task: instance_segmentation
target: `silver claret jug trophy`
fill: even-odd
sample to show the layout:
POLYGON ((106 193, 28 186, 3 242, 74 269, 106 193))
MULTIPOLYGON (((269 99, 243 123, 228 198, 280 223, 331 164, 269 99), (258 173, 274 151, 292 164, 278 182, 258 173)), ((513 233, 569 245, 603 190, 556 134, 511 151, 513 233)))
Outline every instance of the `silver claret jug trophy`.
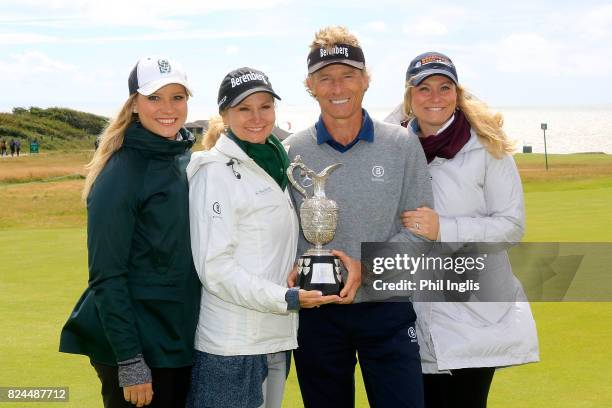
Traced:
POLYGON ((288 173, 288 179, 296 190, 303 195, 304 199, 300 207, 300 215, 301 225, 305 239, 316 246, 311 248, 298 259, 298 276, 297 283, 300 288, 307 290, 319 290, 325 295, 338 295, 344 286, 341 272, 339 259, 332 254, 330 250, 323 248, 324 245, 332 241, 337 226, 338 214, 338 206, 336 202, 326 197, 324 189, 326 180, 332 172, 343 164, 338 163, 328 166, 319 174, 308 168, 302 161, 298 154, 289 166, 288 173), (310 198, 304 186, 298 183, 293 176, 294 168, 300 168, 302 177, 312 180, 313 194, 310 198))

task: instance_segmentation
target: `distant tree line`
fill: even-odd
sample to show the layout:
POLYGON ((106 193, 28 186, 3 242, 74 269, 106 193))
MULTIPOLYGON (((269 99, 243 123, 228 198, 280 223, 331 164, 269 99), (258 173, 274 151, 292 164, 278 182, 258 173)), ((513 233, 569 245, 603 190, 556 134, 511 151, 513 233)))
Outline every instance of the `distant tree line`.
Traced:
POLYGON ((44 109, 37 107, 26 108, 22 107, 14 107, 12 113, 0 113, 0 138, 9 141, 13 139, 20 139, 23 146, 36 140, 45 150, 59 150, 88 149, 93 148, 95 139, 103 130, 108 123, 108 119, 104 117, 71 109, 55 107, 44 109))
POLYGON ((94 135, 99 135, 108 123, 108 118, 93 114, 66 108, 54 107, 44 109, 37 107, 30 107, 29 109, 22 107, 16 107, 11 111, 15 115, 29 114, 37 117, 57 120, 68 124, 76 129, 80 129, 89 134, 94 135))

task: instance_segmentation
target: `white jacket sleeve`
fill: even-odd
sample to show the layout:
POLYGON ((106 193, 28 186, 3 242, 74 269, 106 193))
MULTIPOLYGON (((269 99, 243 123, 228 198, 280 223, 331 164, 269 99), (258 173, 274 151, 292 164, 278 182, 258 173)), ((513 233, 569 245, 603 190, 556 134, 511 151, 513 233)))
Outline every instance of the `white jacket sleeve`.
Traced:
POLYGON ((287 288, 249 273, 247 265, 241 265, 234 254, 238 244, 236 233, 240 207, 231 193, 231 186, 227 179, 228 167, 212 163, 202 167, 189 180, 190 188, 189 197, 191 244, 194 263, 198 274, 205 290, 227 302, 257 311, 283 314, 287 314, 287 303, 284 298, 287 288))
POLYGON ((440 216, 440 222, 441 240, 445 242, 502 242, 515 243, 520 241, 524 233, 525 217, 524 201, 521 180, 513 158, 507 154, 501 159, 496 159, 489 154, 486 154, 484 183, 483 190, 487 214, 481 215, 450 217, 440 216))

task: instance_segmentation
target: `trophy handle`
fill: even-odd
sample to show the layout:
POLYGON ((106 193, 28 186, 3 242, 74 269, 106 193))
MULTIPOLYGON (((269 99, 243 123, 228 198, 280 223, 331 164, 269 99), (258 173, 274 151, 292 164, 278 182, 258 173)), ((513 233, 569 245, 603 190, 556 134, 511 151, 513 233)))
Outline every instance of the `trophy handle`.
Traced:
POLYGON ((308 195, 305 189, 295 179, 293 175, 295 169, 299 167, 303 171, 307 172, 309 169, 305 166, 301 160, 301 156, 297 155, 294 159, 294 162, 291 163, 288 168, 287 175, 290 182, 296 190, 306 198, 308 198, 308 195))

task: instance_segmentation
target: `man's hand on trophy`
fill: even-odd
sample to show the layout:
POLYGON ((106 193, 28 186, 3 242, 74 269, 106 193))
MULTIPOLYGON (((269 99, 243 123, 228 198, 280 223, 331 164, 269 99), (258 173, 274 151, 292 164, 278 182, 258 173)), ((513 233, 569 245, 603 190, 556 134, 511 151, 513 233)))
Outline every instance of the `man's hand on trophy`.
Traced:
POLYGON ((337 303, 341 302, 341 298, 337 295, 333 295, 323 296, 321 292, 317 290, 313 290, 307 291, 300 288, 299 293, 300 308, 311 308, 318 307, 325 304, 332 303, 337 303))
POLYGON ((360 261, 352 258, 342 251, 336 250, 332 250, 332 254, 338 257, 348 272, 348 277, 340 294, 340 304, 349 304, 353 302, 357 291, 361 284, 361 270, 362 266, 360 261))

